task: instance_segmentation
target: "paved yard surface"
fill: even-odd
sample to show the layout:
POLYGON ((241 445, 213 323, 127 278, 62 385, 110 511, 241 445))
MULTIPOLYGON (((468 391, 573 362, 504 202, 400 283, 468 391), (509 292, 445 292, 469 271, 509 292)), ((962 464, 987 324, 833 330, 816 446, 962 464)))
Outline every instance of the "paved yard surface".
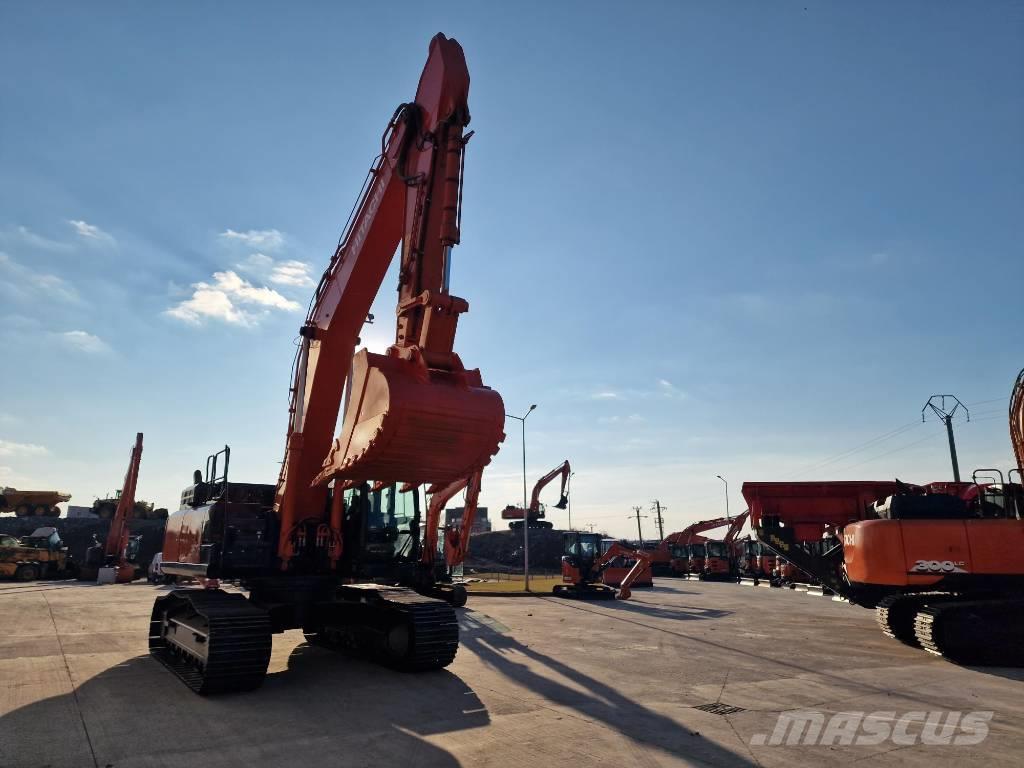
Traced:
POLYGON ((63 582, 0 585, 0 767, 94 768, 264 766, 617 766, 817 766, 870 760, 872 765, 915 766, 1012 765, 1024 754, 1024 670, 960 668, 882 637, 870 611, 802 593, 726 584, 660 580, 654 590, 637 590, 629 602, 583 603, 550 598, 472 597, 461 615, 462 648, 448 671, 423 675, 400 674, 307 645, 298 631, 275 637, 269 677, 258 692, 206 699, 195 696, 146 654, 146 631, 153 598, 163 589, 143 584, 100 586, 63 582), (838 712, 883 712, 889 723, 908 713, 992 711, 988 738, 976 746, 920 744, 921 723, 908 727, 910 738, 857 745, 770 745, 780 712, 819 711, 825 719, 838 712), (743 709, 718 715, 695 708, 716 703, 743 709))

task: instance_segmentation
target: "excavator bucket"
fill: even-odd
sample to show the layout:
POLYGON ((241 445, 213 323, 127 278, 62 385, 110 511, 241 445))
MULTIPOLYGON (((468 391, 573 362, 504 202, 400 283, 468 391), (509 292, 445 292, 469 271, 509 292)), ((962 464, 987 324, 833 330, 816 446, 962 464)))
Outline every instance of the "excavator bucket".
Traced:
POLYGON ((563 510, 567 508, 568 502, 568 498, 566 494, 562 494, 559 501, 553 506, 558 509, 563 510))
POLYGON ((448 483, 467 476, 488 464, 503 439, 504 409, 500 394, 482 385, 478 370, 451 372, 428 368, 421 362, 390 355, 373 354, 364 349, 354 356, 348 404, 340 437, 336 439, 317 482, 324 482, 330 478, 416 483, 448 483))

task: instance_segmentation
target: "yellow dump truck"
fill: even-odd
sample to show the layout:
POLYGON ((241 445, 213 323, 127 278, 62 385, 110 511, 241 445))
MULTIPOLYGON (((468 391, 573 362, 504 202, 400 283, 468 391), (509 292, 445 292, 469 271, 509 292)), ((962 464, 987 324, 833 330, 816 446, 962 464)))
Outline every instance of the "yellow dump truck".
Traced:
POLYGON ((60 510, 57 504, 69 501, 72 495, 56 491, 24 491, 9 487, 3 487, 0 491, 0 513, 13 511, 17 517, 40 516, 60 516, 60 510))
POLYGON ((73 577, 77 570, 74 563, 55 528, 47 526, 38 528, 29 536, 19 539, 9 535, 0 535, 0 577, 11 578, 21 581, 30 581, 42 578, 73 577))

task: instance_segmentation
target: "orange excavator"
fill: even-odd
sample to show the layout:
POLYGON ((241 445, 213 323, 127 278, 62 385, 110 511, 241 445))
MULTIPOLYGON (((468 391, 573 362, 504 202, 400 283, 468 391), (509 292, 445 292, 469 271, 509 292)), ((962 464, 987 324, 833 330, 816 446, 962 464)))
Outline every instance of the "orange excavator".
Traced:
POLYGON ((553 594, 561 597, 587 599, 629 599, 632 587, 645 572, 650 572, 651 558, 649 553, 640 549, 633 549, 616 541, 602 553, 602 534, 576 531, 568 531, 563 534, 562 583, 553 587, 553 594), (636 561, 633 566, 621 581, 616 592, 615 588, 602 582, 602 573, 620 557, 636 561))
POLYGON ((497 451, 503 438, 504 409, 500 394, 483 385, 479 370, 466 368, 453 348, 459 316, 469 310, 467 301, 450 293, 454 246, 459 243, 464 160, 467 142, 469 74, 461 45, 439 33, 432 40, 414 100, 400 104, 385 127, 380 148, 337 247, 313 295, 294 361, 284 461, 276 484, 243 483, 229 476, 230 448, 212 454, 182 495, 181 508, 168 518, 161 569, 168 575, 203 577, 209 587, 223 579, 238 580, 249 595, 217 588, 176 590, 156 599, 150 623, 150 653, 197 693, 206 694, 254 689, 265 678, 273 633, 302 628, 309 643, 357 653, 388 666, 411 671, 440 669, 453 662, 460 638, 454 609, 439 588, 430 558, 423 558, 424 539, 437 536, 437 521, 423 521, 423 489, 438 491, 477 475, 497 451), (383 355, 357 349, 360 330, 400 245, 395 341, 383 355), (339 437, 334 430, 343 409, 339 437))
POLYGON ((135 497, 143 447, 143 433, 137 433, 136 440, 131 450, 128 468, 105 542, 101 544, 95 538, 93 546, 87 548, 84 565, 79 569, 78 580, 96 581, 100 568, 109 567, 115 569, 115 583, 129 583, 135 578, 136 570, 135 561, 137 557, 142 537, 130 535, 130 524, 135 508, 135 497))
POLYGON ((700 534, 717 528, 732 525, 734 518, 722 517, 694 523, 681 531, 666 536, 654 552, 656 562, 660 559, 658 555, 666 550, 669 556, 669 567, 674 575, 681 576, 690 573, 703 573, 706 553, 703 545, 708 539, 700 534))
POLYGON ((732 519, 725 537, 721 540, 708 540, 704 543, 705 551, 705 556, 702 569, 698 573, 700 580, 735 580, 738 576, 736 560, 732 557, 733 542, 749 516, 749 511, 745 511, 732 519))
POLYGON ((920 486, 900 482, 744 483, 743 490, 758 537, 777 553, 855 604, 874 608, 884 634, 964 665, 1024 666, 1024 567, 1020 555, 1024 542, 1024 491, 1019 480, 1024 468, 1024 370, 1016 378, 1010 405, 1010 430, 1017 466, 1005 479, 999 470, 976 470, 972 482, 936 483, 920 486))
POLYGON ((553 524, 543 519, 545 515, 545 507, 540 501, 540 492, 557 477, 561 476, 561 487, 559 501, 552 506, 557 509, 566 509, 568 504, 567 485, 571 472, 569 460, 565 461, 540 478, 533 488, 528 514, 524 514, 523 508, 512 505, 507 506, 502 512, 502 519, 512 520, 509 527, 513 530, 521 530, 525 517, 530 528, 553 529, 553 524))

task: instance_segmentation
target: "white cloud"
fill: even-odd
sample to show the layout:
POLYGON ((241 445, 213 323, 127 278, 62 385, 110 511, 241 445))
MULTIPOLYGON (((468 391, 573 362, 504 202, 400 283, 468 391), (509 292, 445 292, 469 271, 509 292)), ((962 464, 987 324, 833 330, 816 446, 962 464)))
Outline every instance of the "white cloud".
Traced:
POLYGON ((313 287, 314 283, 310 273, 312 267, 307 263, 295 260, 286 260, 275 265, 269 277, 270 281, 277 284, 301 287, 313 287))
POLYGON ((625 415, 615 415, 607 417, 600 417, 597 422, 604 424, 639 424, 647 421, 647 419, 641 415, 636 413, 625 415))
POLYGON ((674 386, 671 382, 662 378, 657 380, 658 393, 664 397, 682 399, 686 398, 688 394, 674 386))
POLYGON ((167 315, 194 325, 200 324, 207 318, 241 326, 252 326, 272 309, 298 313, 302 308, 300 304, 287 298, 272 288, 254 286, 231 270, 213 273, 213 284, 201 282, 194 284, 192 296, 166 311, 167 315))
POLYGON ((311 275, 312 267, 309 263, 296 260, 286 260, 278 261, 262 253, 257 252, 249 255, 246 259, 236 265, 240 269, 275 284, 286 286, 302 288, 312 288, 315 284, 311 275))
POLYGON ((10 241, 16 241, 35 249, 39 250, 56 251, 68 251, 72 249, 72 245, 68 243, 53 240, 33 232, 25 226, 18 226, 14 233, 8 232, 2 233, 2 239, 10 241))
POLYGON ((68 224, 70 224, 78 236, 85 240, 93 242, 113 245, 117 243, 113 236, 94 225, 88 223, 83 220, 68 220, 68 224))
POLYGON ((38 456, 47 455, 49 452, 46 447, 40 445, 28 443, 19 443, 0 439, 0 456, 7 457, 38 456))
POLYGON ((27 293, 44 293, 47 297, 73 302, 78 300, 78 295, 74 288, 62 279, 52 274, 37 272, 21 264, 4 252, 0 252, 0 272, 5 272, 11 276, 11 280, 0 280, 0 285, 4 286, 7 290, 21 298, 32 298, 27 293))
POLYGON ((61 332, 56 334, 60 341, 66 345, 76 350, 89 354, 105 354, 112 351, 108 344, 100 338, 85 331, 79 330, 70 330, 72 331, 61 332))
POLYGON ((285 242, 284 234, 275 229, 259 230, 250 230, 243 232, 228 229, 218 236, 228 242, 240 243, 248 247, 253 248, 273 251, 282 247, 285 242))
POLYGON ((600 400, 616 400, 621 399, 621 395, 617 392, 609 390, 596 392, 591 394, 591 399, 600 400))

